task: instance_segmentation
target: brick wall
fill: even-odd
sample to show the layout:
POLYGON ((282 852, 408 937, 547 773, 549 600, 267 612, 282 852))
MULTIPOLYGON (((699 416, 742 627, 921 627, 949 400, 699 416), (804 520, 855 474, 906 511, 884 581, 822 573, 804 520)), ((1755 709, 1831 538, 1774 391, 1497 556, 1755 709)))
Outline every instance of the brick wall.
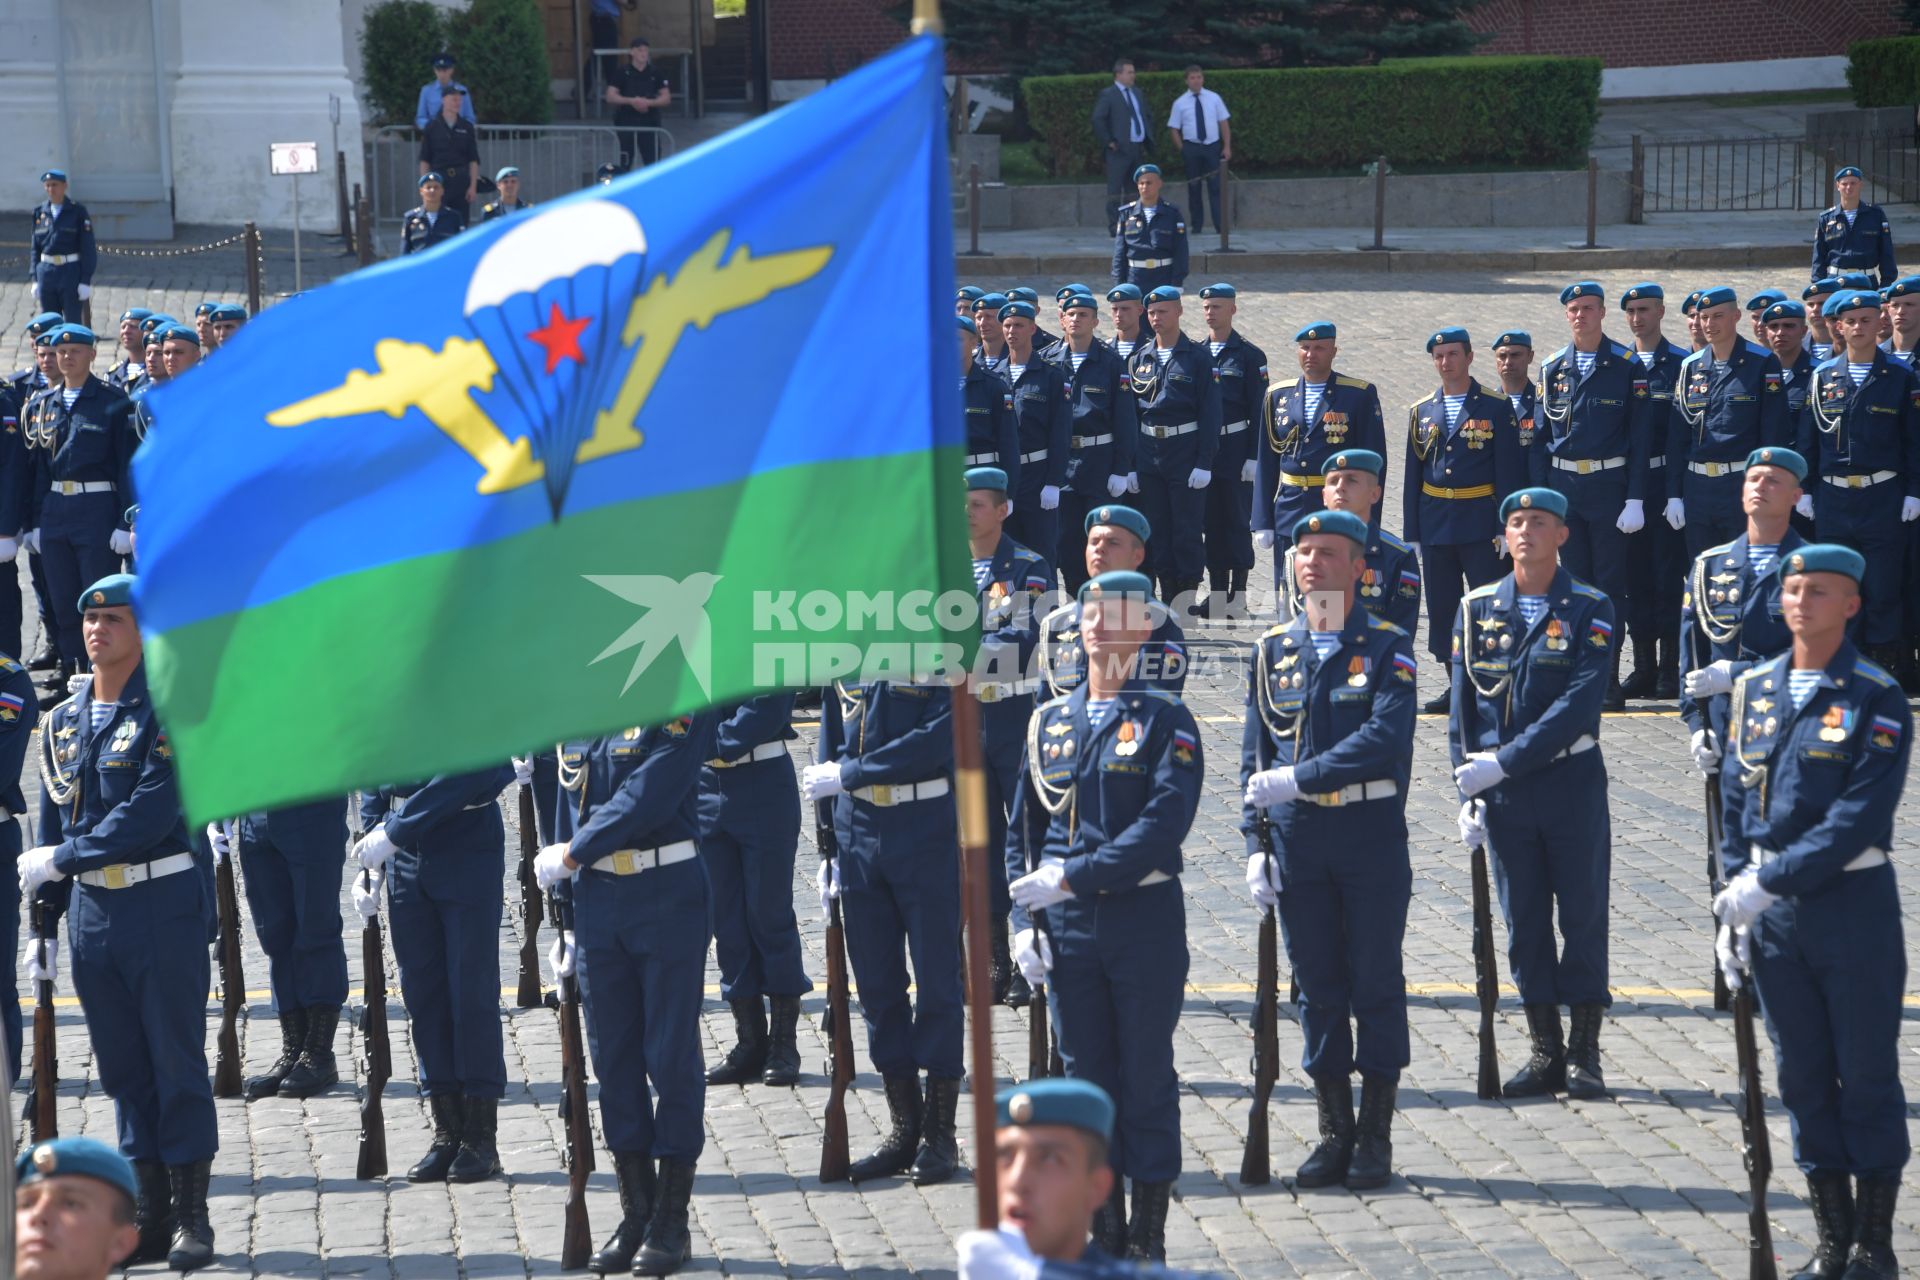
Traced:
POLYGON ((842 75, 906 38, 906 29, 888 14, 889 0, 769 0, 771 47, 770 75, 775 79, 818 79, 842 75))
POLYGON ((1690 0, 1683 4, 1652 4, 1642 0, 1488 0, 1465 14, 1465 20, 1474 30, 1493 35, 1478 52, 1600 56, 1610 68, 1842 55, 1851 40, 1906 33, 1898 0, 1690 0))

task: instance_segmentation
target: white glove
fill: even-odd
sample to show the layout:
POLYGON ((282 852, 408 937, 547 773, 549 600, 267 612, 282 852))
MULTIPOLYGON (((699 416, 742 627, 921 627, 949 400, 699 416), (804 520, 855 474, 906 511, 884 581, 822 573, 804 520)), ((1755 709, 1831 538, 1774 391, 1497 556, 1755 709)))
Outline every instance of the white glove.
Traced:
POLYGON ((1629 534, 1637 532, 1644 526, 1644 516, 1643 501, 1638 499, 1627 499, 1616 522, 1616 527, 1619 531, 1629 534))
POLYGON ((1129 472, 1126 476, 1126 484, 1127 492, 1133 494, 1137 494, 1141 491, 1137 472, 1129 472))
POLYGON ((1478 800, 1468 800, 1462 804, 1458 819, 1459 832, 1463 843, 1470 849, 1478 849, 1487 842, 1488 830, 1485 817, 1485 802, 1478 800))
POLYGON ((1920 497, 1910 497, 1903 498, 1900 518, 1902 522, 1910 522, 1920 517, 1920 497))
POLYGON ((1063 860, 1049 859, 1036 870, 1018 878, 1009 885, 1012 901, 1028 911, 1041 910, 1065 901, 1074 896, 1066 881, 1063 860))
POLYGON ((574 869, 567 865, 570 847, 566 842, 543 847, 535 857, 534 868, 537 885, 543 891, 574 875, 574 869))
POLYGON ((1015 509, 1015 504, 1010 497, 1006 504, 1007 510, 1006 514, 1009 519, 1013 514, 1015 509))
POLYGON ((1711 776, 1719 771, 1720 754, 1719 746, 1712 730, 1704 728, 1691 733, 1689 749, 1697 769, 1704 776, 1711 776))
POLYGON ((205 831, 217 866, 226 863, 231 853, 231 848, 228 831, 223 824, 216 822, 207 824, 205 831))
POLYGON ((1749 925, 1780 898, 1759 885, 1756 870, 1749 868, 1735 877, 1714 899, 1713 908, 1714 914, 1723 924, 1737 929, 1749 925))
POLYGON ((390 863, 397 850, 381 823, 363 835, 354 848, 354 853, 363 868, 372 871, 380 871, 390 863))
POLYGON ((1690 698, 1701 698, 1729 692, 1733 686, 1732 663, 1728 660, 1717 660, 1700 669, 1688 671, 1683 678, 1683 689, 1690 698))
POLYGON ((26 975, 31 982, 55 983, 57 976, 57 944, 52 938, 44 940, 28 937, 21 956, 21 963, 26 975))
POLYGON ((533 782, 533 765, 531 757, 525 758, 513 757, 511 759, 516 785, 523 786, 531 786, 533 782))
POLYGON ((1128 491, 1128 481, 1125 475, 1110 475, 1107 480, 1106 485, 1109 496, 1117 500, 1128 491))
POLYGON ((385 880, 385 870, 367 875, 356 875, 352 882, 353 901, 355 908, 364 920, 372 920, 378 913, 385 880))
POLYGON ((30 292, 37 303, 41 294, 41 288, 36 278, 30 281, 30 292))
POLYGON ((1012 941, 1013 958, 1022 975, 1030 985, 1038 986, 1044 983, 1054 961, 1050 943, 1045 935, 1032 928, 1016 931, 1012 941))
POLYGON ((1716 942, 1716 957, 1727 986, 1731 991, 1738 991, 1744 984, 1745 976, 1751 966, 1751 934, 1749 926, 1731 928, 1724 926, 1718 931, 1716 942))
POLYGON ((1278 768, 1255 772, 1249 777, 1243 796, 1244 803, 1258 809, 1270 808, 1290 802, 1300 796, 1300 789, 1295 779, 1294 766, 1283 766, 1278 768))
POLYGON ((1277 907, 1279 903, 1279 893, 1277 887, 1277 873, 1272 865, 1273 859, 1263 852, 1257 851, 1250 855, 1246 868, 1245 879, 1250 896, 1257 907, 1263 911, 1277 907))
POLYGON ((1423 559, 1423 553, 1422 544, 1418 541, 1409 542, 1409 544, 1414 553, 1417 560, 1423 559))
POLYGON ((1498 784, 1506 778, 1504 770, 1493 753, 1470 753, 1463 764, 1453 771, 1459 792, 1467 798, 1472 798, 1498 784))
POLYGON ((806 765, 803 770, 802 781, 803 798, 809 803, 837 796, 844 791, 840 765, 836 762, 806 765))
POLYGON ((1275 533, 1271 530, 1255 530, 1252 536, 1253 544, 1256 550, 1267 551, 1273 548, 1275 541, 1275 533))
POLYGON ((1057 486, 1042 486, 1039 499, 1041 511, 1049 511, 1057 509, 1059 505, 1060 491, 1057 486))
POLYGON ((41 549, 41 531, 36 528, 26 532, 22 539, 23 544, 31 553, 38 554, 41 549))
POLYGON ((67 677, 66 688, 69 695, 78 693, 82 687, 89 683, 91 676, 91 672, 77 672, 67 677))
POLYGON ((830 916, 832 899, 841 896, 841 885, 836 859, 825 859, 821 862, 816 879, 822 907, 823 916, 830 916))
POLYGON ((1814 519, 1814 511, 1812 494, 1804 494, 1795 502, 1795 512, 1804 518, 1810 520, 1814 519))
POLYGON ((1211 481, 1211 471, 1195 468, 1190 473, 1188 480, 1188 487, 1194 489, 1204 489, 1211 481))
POLYGON ((576 963, 576 950, 573 930, 565 930, 554 942, 548 952, 549 964, 557 980, 570 978, 574 975, 576 963))
POLYGON ((1684 528, 1685 522, 1684 502, 1679 498, 1669 498, 1664 507, 1664 518, 1675 531, 1684 528))
POLYGON ((1003 1228, 996 1231, 972 1230, 964 1233, 958 1240, 958 1280, 1038 1280, 1044 1263, 1034 1255, 1021 1234, 1015 1229, 1003 1228))
POLYGON ((1243 463, 1240 474, 1240 480, 1244 483, 1251 483, 1256 479, 1257 471, 1257 460, 1250 458, 1243 463))
POLYGON ((76 292, 78 299, 83 302, 90 300, 92 292, 90 284, 82 283, 77 286, 76 292))
POLYGON ((15 561, 19 551, 19 539, 12 537, 0 538, 0 563, 15 561))
POLYGON ((53 860, 56 849, 52 846, 40 846, 25 851, 18 860, 18 877, 22 893, 30 895, 43 884, 66 879, 66 874, 55 867, 53 860))
POLYGON ((1496 535, 1493 539, 1493 549, 1497 560, 1504 560, 1508 554, 1508 548, 1503 535, 1496 535))

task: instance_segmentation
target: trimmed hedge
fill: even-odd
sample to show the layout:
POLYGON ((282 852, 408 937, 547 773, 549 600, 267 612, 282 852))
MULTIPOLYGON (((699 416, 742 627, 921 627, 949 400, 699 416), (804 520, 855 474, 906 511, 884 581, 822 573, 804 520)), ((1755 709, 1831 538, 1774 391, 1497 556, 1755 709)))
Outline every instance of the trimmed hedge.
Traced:
MULTIPOLYGON (((1353 169, 1384 154, 1393 165, 1550 164, 1577 158, 1589 147, 1598 116, 1601 63, 1599 59, 1525 56, 1469 56, 1387 61, 1373 67, 1210 70, 1206 85, 1220 94, 1232 113, 1233 165, 1242 169, 1353 169)), ((1054 176, 1099 176, 1105 169, 1090 123, 1095 100, 1110 74, 1027 78, 1021 86, 1038 153, 1054 176)), ((1172 100, 1186 89, 1182 72, 1157 72, 1137 77, 1158 156, 1167 157, 1168 135, 1164 125, 1172 100)))
POLYGON ((366 95, 377 123, 412 125, 419 89, 435 76, 429 64, 432 57, 448 48, 449 28, 446 11, 429 0, 383 0, 367 10, 361 40, 366 95))
POLYGON ((1920 102, 1920 36, 1872 39, 1854 42, 1848 48, 1847 81, 1857 107, 1868 108, 1902 106, 1920 102))

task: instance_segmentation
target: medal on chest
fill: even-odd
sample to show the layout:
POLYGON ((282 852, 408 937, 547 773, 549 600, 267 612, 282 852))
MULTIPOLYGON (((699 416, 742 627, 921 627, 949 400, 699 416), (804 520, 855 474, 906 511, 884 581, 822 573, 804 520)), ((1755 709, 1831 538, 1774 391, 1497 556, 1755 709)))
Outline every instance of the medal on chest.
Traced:
POLYGON ((1140 748, 1141 729, 1133 719, 1123 719, 1116 731, 1115 738, 1114 754, 1119 757, 1127 758, 1137 754, 1140 748))
POLYGON ((131 747, 139 732, 139 726, 134 720, 124 720, 117 726, 109 745, 109 749, 114 752, 125 752, 131 747))
POLYGON ((1546 649, 1554 651, 1564 651, 1568 646, 1564 625, 1560 619, 1553 617, 1548 620, 1545 629, 1545 637, 1544 642, 1546 649))
POLYGON ((1833 703, 1822 716, 1822 727, 1817 735, 1822 742, 1839 743, 1848 739, 1854 726, 1857 712, 1843 703, 1833 703))

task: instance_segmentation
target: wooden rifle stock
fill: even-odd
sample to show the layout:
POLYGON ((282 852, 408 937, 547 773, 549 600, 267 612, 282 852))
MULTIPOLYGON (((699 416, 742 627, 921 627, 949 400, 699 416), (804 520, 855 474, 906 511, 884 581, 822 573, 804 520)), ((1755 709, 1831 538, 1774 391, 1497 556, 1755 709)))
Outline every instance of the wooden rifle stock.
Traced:
MULTIPOLYGON (((360 1132, 355 1178, 369 1180, 384 1178, 389 1170, 383 1108, 383 1091, 392 1076, 392 1069, 387 1008, 387 981, 384 960, 384 941, 378 913, 365 919, 363 926, 363 978, 365 990, 360 1030, 365 1061, 365 1087, 360 1114, 360 1132)), ((361 873, 370 890, 374 883, 371 873, 361 873)))
POLYGON ((1765 1106, 1754 1027, 1754 1008, 1750 972, 1746 981, 1733 996, 1732 1001, 1741 1092, 1741 1121, 1745 1164, 1749 1177, 1749 1280, 1777 1280, 1776 1262, 1766 1207, 1767 1184, 1772 1170, 1770 1140, 1765 1121, 1765 1106))
POLYGON ((543 1002, 537 941, 542 918, 543 897, 534 874, 534 863, 539 851, 533 791, 531 785, 523 784, 518 787, 518 821, 521 859, 518 872, 523 908, 523 936, 519 959, 516 1006, 521 1009, 536 1007, 543 1002))
MULTIPOLYGON (((36 1001, 33 1019, 33 1045, 34 1057, 30 1096, 27 1105, 30 1139, 34 1144, 58 1138, 56 1101, 58 1073, 52 981, 36 982, 36 1001)), ((43 944, 55 941, 58 926, 51 922, 51 911, 35 897, 30 908, 30 923, 34 938, 43 944)))
MULTIPOLYGON (((1255 1186, 1270 1183, 1269 1104, 1278 1073, 1278 1038, 1277 912, 1271 907, 1264 914, 1259 928, 1257 981, 1254 1002, 1254 1054, 1250 1066, 1253 1079, 1253 1093, 1240 1177, 1243 1185, 1255 1186)), ((1266 835, 1267 818, 1260 816, 1263 848, 1270 848, 1270 836, 1266 835)))
MULTIPOLYGON (((850 1176, 850 1152, 847 1125, 846 1096, 855 1076, 850 1016, 850 992, 843 926, 839 899, 830 902, 825 941, 827 956, 827 1009, 830 1056, 828 1065, 829 1095, 824 1117, 820 1175, 821 1182, 844 1181, 850 1176)), ((816 803, 816 839, 824 863, 838 857, 837 841, 827 802, 816 803)))
POLYGON ((1494 1029, 1494 1019, 1499 993, 1499 982, 1491 919, 1491 897, 1485 842, 1471 851, 1471 888, 1473 919, 1472 945, 1475 970, 1475 986, 1479 1009, 1477 1095, 1482 1100, 1498 1099, 1502 1093, 1494 1029))
MULTIPOLYGON (((585 1266, 592 1251, 591 1228, 586 1207, 586 1183, 595 1166, 593 1139, 586 1092, 586 1060, 582 1036, 579 989, 573 976, 556 976, 561 1047, 562 1085, 562 1117, 565 1127, 568 1182, 561 1260, 562 1270, 575 1270, 585 1266)), ((561 938, 572 928, 572 903, 548 892, 547 912, 561 938)))
POLYGON ((240 917, 235 879, 232 863, 238 849, 232 849, 216 867, 216 893, 220 941, 218 963, 222 1008, 212 1088, 214 1096, 220 1098, 238 1097, 244 1092, 238 1020, 245 1003, 245 985, 241 959, 240 917))

